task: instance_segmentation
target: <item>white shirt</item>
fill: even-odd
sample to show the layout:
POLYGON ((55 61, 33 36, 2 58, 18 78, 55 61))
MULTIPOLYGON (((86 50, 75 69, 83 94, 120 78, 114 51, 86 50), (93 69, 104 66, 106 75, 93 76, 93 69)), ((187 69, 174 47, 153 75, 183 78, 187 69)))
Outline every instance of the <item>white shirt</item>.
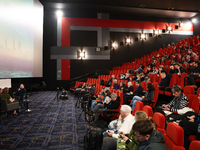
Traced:
POLYGON ((112 137, 117 139, 119 137, 119 133, 122 131, 126 134, 130 133, 131 130, 133 125, 135 122, 135 117, 131 114, 130 114, 125 118, 123 119, 123 123, 122 121, 118 121, 117 126, 118 133, 116 135, 115 132, 112 136, 112 137))

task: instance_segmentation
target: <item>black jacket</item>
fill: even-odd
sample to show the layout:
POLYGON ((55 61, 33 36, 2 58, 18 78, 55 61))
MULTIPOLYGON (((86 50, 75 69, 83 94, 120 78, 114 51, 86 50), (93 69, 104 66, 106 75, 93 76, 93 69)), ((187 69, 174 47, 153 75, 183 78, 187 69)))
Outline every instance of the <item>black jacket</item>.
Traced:
POLYGON ((162 79, 161 80, 159 84, 159 87, 167 87, 169 82, 167 81, 169 81, 167 77, 166 77, 162 79))
POLYGON ((200 68, 199 67, 191 68, 191 66, 189 66, 187 70, 192 73, 200 73, 200 68))
POLYGON ((133 91, 133 86, 132 86, 128 87, 128 88, 124 90, 124 93, 128 93, 132 91, 133 91))
POLYGON ((142 86, 138 86, 137 88, 136 86, 136 89, 134 93, 132 94, 135 95, 139 96, 143 94, 143 90, 142 86))
POLYGON ((106 104, 105 102, 104 104, 104 108, 108 107, 106 108, 111 109, 117 109, 120 105, 120 98, 119 95, 115 101, 112 101, 111 99, 110 103, 106 104))

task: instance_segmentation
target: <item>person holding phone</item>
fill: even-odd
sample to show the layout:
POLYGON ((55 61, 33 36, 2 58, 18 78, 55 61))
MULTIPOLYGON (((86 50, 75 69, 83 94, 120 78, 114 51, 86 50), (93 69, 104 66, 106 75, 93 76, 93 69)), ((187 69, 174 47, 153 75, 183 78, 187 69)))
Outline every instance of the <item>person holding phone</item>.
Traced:
POLYGON ((21 87, 17 88, 16 92, 16 96, 19 96, 21 101, 22 99, 23 101, 23 99, 26 93, 26 88, 25 90, 24 84, 20 84, 20 86, 21 87))

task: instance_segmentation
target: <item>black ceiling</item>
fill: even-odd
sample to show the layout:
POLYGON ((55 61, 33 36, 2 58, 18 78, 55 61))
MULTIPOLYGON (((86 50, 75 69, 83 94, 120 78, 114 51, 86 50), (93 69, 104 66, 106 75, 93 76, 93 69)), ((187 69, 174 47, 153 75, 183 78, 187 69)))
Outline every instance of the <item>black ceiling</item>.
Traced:
POLYGON ((126 13, 133 14, 137 13, 138 15, 153 16, 161 17, 180 18, 190 18, 195 16, 199 14, 200 12, 200 0, 39 0, 44 6, 49 8, 56 9, 66 9, 74 11, 75 10, 82 10, 95 12, 112 13, 126 13))

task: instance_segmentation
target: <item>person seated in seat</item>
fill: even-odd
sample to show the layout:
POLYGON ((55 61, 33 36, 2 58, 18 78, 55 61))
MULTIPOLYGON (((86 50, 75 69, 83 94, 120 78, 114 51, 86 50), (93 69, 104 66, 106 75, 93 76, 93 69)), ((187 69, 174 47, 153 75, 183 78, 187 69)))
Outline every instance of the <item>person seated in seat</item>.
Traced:
POLYGON ((189 55, 192 56, 196 57, 197 55, 191 50, 193 49, 189 49, 188 52, 189 55))
POLYGON ((169 82, 168 77, 167 79, 167 75, 165 71, 162 71, 161 74, 161 78, 162 78, 158 86, 160 90, 162 90, 168 86, 169 82))
POLYGON ((161 72, 166 72, 166 74, 167 74, 166 70, 165 70, 163 65, 160 65, 159 68, 159 74, 160 76, 161 72))
POLYGON ((104 135, 103 142, 101 150, 108 150, 112 149, 116 150, 116 146, 117 138, 119 137, 119 133, 122 132, 126 134, 130 133, 132 125, 133 125, 135 121, 135 117, 133 115, 132 117, 131 111, 131 107, 127 105, 122 105, 120 111, 120 115, 118 119, 116 128, 112 130, 107 130, 107 131, 104 135))
POLYGON ((112 75, 110 79, 106 82, 106 87, 110 87, 112 83, 112 80, 115 79, 115 75, 112 75))
POLYGON ((188 65, 186 64, 188 64, 185 57, 182 57, 181 62, 179 63, 184 64, 188 65))
POLYGON ((143 94, 143 89, 141 85, 141 81, 140 80, 136 80, 136 88, 134 93, 133 94, 133 90, 128 93, 124 94, 123 99, 123 104, 129 104, 129 101, 127 100, 131 99, 136 95, 137 95, 139 96, 143 94))
POLYGON ((16 91, 16 96, 19 96, 21 101, 22 99, 23 101, 25 94, 26 96, 26 90, 24 86, 24 84, 20 84, 20 86, 16 91))
POLYGON ((125 76, 121 71, 120 75, 119 80, 124 80, 125 76))
MULTIPOLYGON (((168 150, 167 146, 163 143, 165 142, 163 134, 161 132, 154 130, 154 126, 153 126, 151 121, 147 119, 145 120, 139 120, 136 122, 134 124, 132 128, 136 136, 139 141, 139 145, 137 149, 138 150, 168 150)), ((127 143, 129 143, 128 141, 127 143)))
POLYGON ((136 74, 131 75, 133 76, 132 81, 136 81, 137 79, 136 74))
POLYGON ((155 74, 159 74, 159 73, 158 69, 154 66, 153 68, 152 66, 152 73, 155 74))
POLYGON ((196 84, 195 79, 198 79, 200 76, 200 69, 198 65, 199 65, 198 62, 195 62, 193 63, 192 62, 187 70, 192 73, 189 74, 188 81, 188 85, 190 85, 194 87, 195 88, 197 88, 196 84), (192 64, 194 67, 195 68, 191 68, 192 64))
POLYGON ((177 73, 180 77, 182 73, 185 73, 185 68, 183 66, 182 67, 180 63, 176 62, 174 65, 175 68, 174 73, 177 73))
POLYGON ((109 96, 111 96, 111 101, 108 103, 103 103, 105 104, 99 103, 97 104, 93 110, 93 111, 95 114, 95 119, 94 124, 98 121, 99 117, 99 115, 103 113, 106 109, 117 109, 120 105, 120 97, 116 95, 118 94, 113 93, 109 96))
POLYGON ((113 82, 114 82, 113 88, 112 86, 112 89, 117 89, 115 90, 119 89, 119 84, 118 84, 116 79, 115 78, 113 82))
MULTIPOLYGON (((196 140, 200 140, 200 132, 198 132, 198 127, 200 123, 200 106, 199 108, 199 114, 197 115, 187 116, 188 119, 185 119, 180 122, 179 125, 183 128, 184 132, 184 146, 186 150, 190 149, 189 148, 189 143, 190 145, 188 138, 190 135, 194 135, 198 136, 196 138, 196 140)), ((200 93, 198 96, 199 102, 200 104, 200 93)))
POLYGON ((189 55, 186 56, 186 62, 189 63, 187 64, 192 63, 191 56, 189 55))
MULTIPOLYGON (((124 132, 120 132, 119 136, 120 134, 120 136, 123 140, 124 142, 125 140, 125 144, 126 148, 129 148, 126 150, 135 150, 137 149, 139 145, 139 141, 136 137, 135 133, 132 128, 129 134, 125 134, 124 132)), ((152 121, 154 120, 145 113, 147 112, 141 111, 137 111, 135 114, 135 122, 139 121, 140 120, 149 120, 152 124, 154 128, 155 131, 156 129, 156 124, 152 121)))
POLYGON ((129 79, 130 74, 126 73, 126 75, 124 79, 124 80, 128 80, 129 82, 130 77, 129 79))
POLYGON ((147 75, 153 72, 152 68, 151 70, 151 65, 149 65, 146 67, 145 74, 147 75))
POLYGON ((120 82, 120 87, 119 91, 124 92, 124 89, 125 91, 127 87, 126 86, 124 82, 120 82))
POLYGON ((102 88, 101 92, 98 94, 98 98, 96 100, 92 100, 91 105, 91 109, 93 110, 98 103, 103 103, 104 99, 105 101, 106 96, 105 92, 105 88, 102 88))
POLYGON ((154 109, 155 112, 159 112, 166 116, 172 113, 178 113, 176 112, 180 109, 182 109, 188 106, 189 102, 188 98, 182 93, 182 90, 180 86, 178 85, 174 85, 172 88, 172 95, 174 96, 173 100, 171 100, 168 104, 164 104, 163 103, 162 108, 157 107, 157 108, 154 109))
POLYGON ((134 70, 136 73, 137 74, 143 71, 144 67, 141 63, 138 69, 134 70))
POLYGON ((130 104, 132 105, 132 112, 135 107, 137 101, 142 101, 143 99, 145 104, 145 99, 149 101, 153 101, 154 95, 154 85, 152 83, 148 83, 147 88, 147 93, 146 91, 145 96, 140 97, 138 96, 134 96, 130 104))
MULTIPOLYGON (((8 94, 9 92, 9 88, 5 87, 3 90, 3 91, 0 95, 1 99, 5 99, 7 102, 7 104, 9 104, 17 101, 14 100, 16 99, 14 99, 8 94)), ((16 110, 14 110, 13 114, 16 115, 17 115, 16 110)))
POLYGON ((145 78, 144 73, 140 73, 140 80, 141 82, 144 81, 145 78))
POLYGON ((147 74, 144 78, 144 81, 147 82, 151 82, 151 80, 147 74))
POLYGON ((63 100, 68 99, 68 95, 67 91, 63 88, 62 91, 60 98, 63 100))

